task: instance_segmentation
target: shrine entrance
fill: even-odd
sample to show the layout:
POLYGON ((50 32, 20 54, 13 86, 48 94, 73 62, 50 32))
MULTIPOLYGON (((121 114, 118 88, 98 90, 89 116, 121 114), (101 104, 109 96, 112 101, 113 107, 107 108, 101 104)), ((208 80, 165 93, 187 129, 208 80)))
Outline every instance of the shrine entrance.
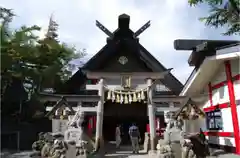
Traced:
POLYGON ((122 128, 121 130, 122 134, 122 144, 130 144, 130 139, 128 133, 129 127, 130 127, 132 123, 137 123, 136 124, 139 128, 140 134, 143 141, 144 135, 146 131, 146 124, 148 124, 147 108, 147 104, 143 102, 137 102, 129 104, 124 104, 116 103, 109 101, 107 101, 104 105, 104 109, 103 128, 103 136, 105 141, 115 141, 115 130, 117 125, 120 124, 122 128))

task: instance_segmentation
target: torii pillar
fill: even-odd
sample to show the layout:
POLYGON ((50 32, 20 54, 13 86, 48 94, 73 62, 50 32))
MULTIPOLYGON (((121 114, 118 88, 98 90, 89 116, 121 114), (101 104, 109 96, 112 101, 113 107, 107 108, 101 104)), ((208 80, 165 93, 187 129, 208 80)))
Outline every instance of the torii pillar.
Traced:
POLYGON ((103 121, 104 105, 104 80, 102 77, 99 81, 98 86, 99 87, 98 94, 100 96, 100 100, 98 101, 97 110, 97 114, 96 129, 95 146, 95 150, 98 150, 103 147, 104 143, 102 132, 103 125, 103 121))
POLYGON ((150 150, 151 152, 155 150, 156 146, 156 134, 155 119, 155 107, 152 102, 152 79, 150 78, 147 79, 148 93, 148 113, 150 128, 150 144, 151 148, 150 150))

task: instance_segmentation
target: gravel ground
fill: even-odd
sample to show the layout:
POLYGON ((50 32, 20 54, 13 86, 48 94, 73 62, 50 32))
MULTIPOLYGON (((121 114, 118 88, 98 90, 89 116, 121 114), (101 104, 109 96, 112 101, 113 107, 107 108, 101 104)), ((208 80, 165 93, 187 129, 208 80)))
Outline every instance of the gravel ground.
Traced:
POLYGON ((29 151, 15 152, 9 152, 5 151, 7 152, 1 152, 0 157, 3 158, 30 158, 30 156, 29 155, 33 152, 29 151))

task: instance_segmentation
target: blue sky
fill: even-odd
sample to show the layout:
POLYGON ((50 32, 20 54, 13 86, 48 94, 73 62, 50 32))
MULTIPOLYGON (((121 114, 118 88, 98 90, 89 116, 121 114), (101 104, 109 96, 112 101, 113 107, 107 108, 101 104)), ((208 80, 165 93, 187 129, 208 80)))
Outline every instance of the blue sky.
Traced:
MULTIPOLYGON (((117 21, 118 15, 125 13, 131 16, 130 27, 134 32, 149 20, 151 20, 151 26, 144 33, 140 35, 140 43, 162 63, 168 68, 174 68, 172 72, 183 84, 186 80, 191 72, 192 68, 187 65, 187 60, 191 52, 187 51, 176 51, 173 47, 173 41, 176 39, 181 39, 185 38, 190 39, 204 39, 219 40, 224 39, 233 40, 239 38, 235 36, 228 37, 220 35, 225 29, 216 29, 207 27, 197 19, 207 14, 207 7, 203 5, 195 7, 189 7, 186 0, 102 0, 20 0, 0 0, 0 5, 7 8, 12 8, 17 15, 12 23, 12 27, 16 28, 22 25, 38 25, 43 28, 40 35, 44 35, 48 25, 49 19, 52 13, 59 26, 59 36, 60 40, 74 45, 79 49, 86 48, 88 55, 86 58, 89 58, 95 54, 106 44, 106 35, 95 26, 95 20, 98 20, 110 30, 113 31, 117 28, 117 21)), ((73 62, 78 65, 80 62, 77 60, 73 62)))

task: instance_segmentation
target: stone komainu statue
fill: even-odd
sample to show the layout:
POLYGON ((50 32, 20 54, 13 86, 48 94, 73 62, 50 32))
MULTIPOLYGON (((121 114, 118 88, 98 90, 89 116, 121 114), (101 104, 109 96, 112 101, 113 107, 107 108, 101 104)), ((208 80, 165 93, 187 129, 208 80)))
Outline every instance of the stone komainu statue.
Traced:
POLYGON ((38 136, 39 137, 37 141, 35 141, 32 145, 32 150, 35 151, 39 151, 39 153, 42 149, 45 143, 44 137, 44 133, 42 132, 40 132, 38 136))
POLYGON ((166 131, 164 133, 164 140, 159 141, 157 148, 158 150, 158 154, 159 158, 179 158, 177 157, 186 158, 204 158, 209 155, 210 155, 209 150, 209 149, 206 138, 201 129, 199 133, 189 134, 185 133, 182 128, 183 124, 183 121, 181 117, 177 117, 179 116, 173 112, 169 112, 167 115, 168 120, 167 125, 166 131))
POLYGON ((65 157, 66 153, 67 149, 68 149, 66 143, 62 140, 57 139, 53 141, 55 142, 54 143, 51 150, 50 151, 49 158, 65 158, 66 156, 65 157))

